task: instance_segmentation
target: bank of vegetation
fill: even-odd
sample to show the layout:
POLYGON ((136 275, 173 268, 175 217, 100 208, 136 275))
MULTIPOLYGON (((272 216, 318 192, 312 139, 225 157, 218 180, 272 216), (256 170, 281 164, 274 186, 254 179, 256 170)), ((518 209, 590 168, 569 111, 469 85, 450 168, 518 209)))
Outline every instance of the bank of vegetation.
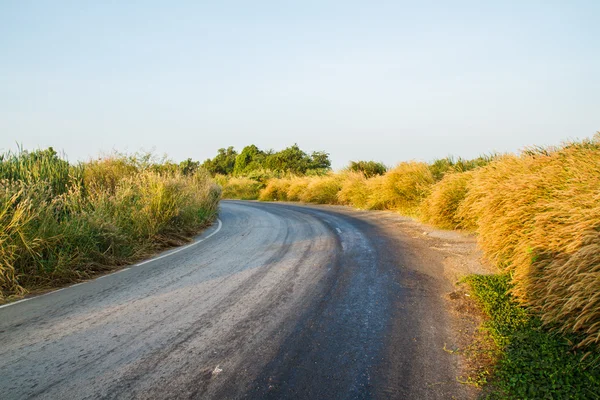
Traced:
POLYGON ((53 286, 88 278, 100 272, 115 268, 149 255, 162 248, 185 242, 216 216, 221 191, 208 172, 199 167, 199 163, 189 160, 176 164, 147 155, 112 155, 84 163, 71 164, 50 148, 45 150, 10 152, 0 155, 0 301, 25 294, 29 290, 53 286))
MULTIPOLYGON (((535 322, 524 324, 524 330, 516 330, 520 338, 526 330, 524 346, 537 346, 537 332, 543 332, 561 341, 557 351, 569 352, 576 360, 586 356, 587 362, 572 364, 565 370, 559 371, 559 363, 542 361, 550 366, 543 373, 560 374, 559 384, 564 388, 576 376, 585 376, 585 381, 576 381, 585 386, 598 377, 600 342, 600 133, 590 139, 566 143, 558 147, 530 148, 516 154, 492 155, 470 160, 447 158, 428 163, 415 161, 403 162, 389 169, 377 162, 354 162, 342 171, 320 170, 318 174, 289 173, 270 177, 265 171, 261 177, 235 176, 235 189, 226 193, 229 198, 257 199, 264 201, 300 201, 309 203, 346 205, 368 210, 393 210, 445 229, 460 229, 474 232, 487 258, 500 267, 507 278, 506 294, 535 322)), ((508 393, 519 398, 527 398, 522 390, 535 390, 540 374, 524 376, 519 389, 508 393)), ((530 362, 537 367, 541 364, 534 359, 539 353, 525 353, 522 363, 530 362)), ((512 347, 506 342, 498 342, 499 351, 509 358, 512 347)), ((511 376, 500 372, 501 379, 519 380, 520 373, 514 367, 511 376)), ((586 398, 588 392, 583 391, 571 398, 586 398)))
POLYGON ((254 145, 249 145, 243 148, 239 153, 232 147, 219 149, 215 158, 205 160, 201 167, 210 172, 223 190, 223 197, 229 199, 254 200, 258 198, 260 192, 270 180, 280 178, 294 176, 322 176, 331 171, 331 163, 328 154, 320 151, 308 153, 295 144, 279 151, 272 150, 263 150, 254 145))

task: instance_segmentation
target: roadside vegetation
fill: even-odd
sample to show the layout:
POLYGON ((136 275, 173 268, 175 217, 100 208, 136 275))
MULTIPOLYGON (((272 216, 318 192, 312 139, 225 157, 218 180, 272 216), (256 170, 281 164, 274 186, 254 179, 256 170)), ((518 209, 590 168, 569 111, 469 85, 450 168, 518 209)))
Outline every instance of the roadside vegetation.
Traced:
POLYGON ((176 164, 144 154, 130 156, 115 154, 85 163, 71 164, 50 148, 45 150, 10 152, 0 155, 0 301, 25 294, 30 290, 58 285, 87 278, 97 273, 130 263, 162 248, 185 242, 215 217, 221 192, 207 171, 191 160, 176 164))
POLYGON ((492 361, 485 370, 479 372, 479 376, 472 383, 478 386, 489 383, 485 390, 484 399, 599 399, 600 380, 599 355, 573 348, 573 344, 581 339, 571 334, 561 335, 550 332, 543 324, 535 312, 518 304, 511 293, 513 287, 509 274, 483 276, 477 275, 470 276, 465 279, 475 299, 488 318, 482 328, 486 336, 479 341, 489 341, 491 345, 478 346, 486 349, 486 357, 492 361))
POLYGON ((261 190, 265 188, 270 180, 280 178, 302 176, 322 176, 331 171, 331 164, 328 153, 318 152, 306 153, 295 144, 280 151, 268 150, 262 150, 254 145, 245 146, 239 154, 233 147, 219 149, 216 156, 212 159, 208 159, 202 164, 203 168, 212 174, 217 182, 223 189, 223 197, 229 199, 254 200, 259 198, 261 190))
MULTIPOLYGON (((506 280, 506 286, 495 285, 496 294, 482 298, 510 298, 511 310, 527 310, 521 327, 513 327, 511 345, 498 343, 498 348, 503 349, 497 374, 500 388, 514 398, 544 398, 546 389, 563 390, 569 382, 583 386, 596 383, 600 345, 600 132, 592 138, 548 148, 530 148, 516 154, 482 156, 472 160, 449 157, 428 163, 415 161, 403 162, 390 169, 373 161, 352 161, 347 168, 336 173, 324 168, 316 174, 289 172, 270 175, 264 172, 259 179, 247 175, 246 185, 254 185, 252 191, 236 187, 235 193, 245 193, 244 197, 266 201, 298 201, 320 204, 336 204, 371 210, 392 210, 445 229, 461 229, 477 234, 479 245, 488 259, 504 271, 503 278, 488 278, 506 280), (532 348, 530 356, 540 357, 539 362, 558 373, 558 365, 563 362, 562 375, 551 378, 533 373, 518 372, 520 368, 528 369, 523 359, 514 359, 513 347, 517 345, 532 348), (581 372, 582 365, 595 372, 581 372), (587 355, 585 363, 579 363, 582 354, 587 355), (542 389, 537 395, 530 394, 538 387, 542 389), (548 386, 539 380, 549 378, 548 386), (511 389, 509 381, 519 386, 511 389)), ((595 398, 582 389, 566 398, 595 398)), ((491 302, 496 308, 509 303, 491 302)), ((563 398, 559 394, 545 398, 563 398)))

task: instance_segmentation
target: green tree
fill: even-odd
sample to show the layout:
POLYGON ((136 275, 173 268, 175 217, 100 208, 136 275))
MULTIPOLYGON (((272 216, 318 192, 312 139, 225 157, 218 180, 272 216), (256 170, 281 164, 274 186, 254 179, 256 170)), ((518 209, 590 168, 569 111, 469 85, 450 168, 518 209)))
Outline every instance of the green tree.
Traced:
POLYGON ((254 145, 250 145, 245 147, 240 154, 236 157, 234 170, 233 173, 235 175, 243 175, 256 170, 263 169, 266 157, 266 153, 254 145))
POLYGON ((387 171, 387 167, 383 163, 379 162, 371 161, 351 161, 348 167, 348 170, 356 172, 361 172, 366 176, 364 177, 370 178, 377 175, 383 175, 387 171))
POLYGON ((245 176, 268 173, 291 173, 299 175, 303 175, 307 173, 318 174, 331 170, 331 164, 328 153, 321 151, 313 152, 310 156, 305 152, 296 144, 277 152, 271 150, 265 151, 252 144, 247 146, 238 154, 232 147, 219 149, 217 156, 212 159, 208 159, 201 165, 213 175, 218 174, 228 175, 245 176))
POLYGON ((307 170, 308 170, 312 160, 306 153, 299 148, 297 144, 296 144, 278 152, 276 152, 268 156, 265 161, 265 165, 269 170, 284 172, 290 172, 296 174, 305 174, 307 170))
POLYGON ((212 159, 208 159, 201 165, 213 175, 217 174, 221 174, 228 175, 232 174, 235 166, 236 158, 238 154, 234 149, 232 145, 226 149, 224 148, 219 149, 216 157, 212 159))
POLYGON ((317 151, 312 153, 311 158, 310 169, 317 170, 331 170, 331 162, 329 158, 329 153, 322 151, 317 151))

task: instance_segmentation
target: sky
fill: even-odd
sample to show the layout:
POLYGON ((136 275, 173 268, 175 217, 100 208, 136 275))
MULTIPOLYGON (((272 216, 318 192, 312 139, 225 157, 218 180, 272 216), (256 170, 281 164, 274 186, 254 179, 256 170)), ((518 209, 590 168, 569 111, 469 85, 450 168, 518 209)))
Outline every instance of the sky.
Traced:
POLYGON ((199 161, 215 155, 218 148, 254 144, 263 149, 280 149, 296 143, 305 151, 328 151, 336 169, 353 160, 376 160, 391 165, 407 160, 429 160, 450 155, 472 158, 484 153, 516 151, 530 145, 549 145, 592 136, 600 127, 600 1, 400 1, 307 0, 297 1, 120 1, 0 0, 0 151, 15 150, 20 143, 26 149, 53 147, 64 152, 71 161, 88 159, 115 150, 123 152, 153 151, 179 161, 190 157, 199 161))

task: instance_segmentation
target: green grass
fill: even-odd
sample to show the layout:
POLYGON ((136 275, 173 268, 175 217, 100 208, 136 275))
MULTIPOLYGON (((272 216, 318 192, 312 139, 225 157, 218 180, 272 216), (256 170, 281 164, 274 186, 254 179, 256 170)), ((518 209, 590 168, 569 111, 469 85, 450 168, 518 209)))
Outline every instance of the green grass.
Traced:
POLYGON ((0 302, 26 294, 28 290, 54 287, 58 285, 88 278, 98 273, 133 262, 162 248, 182 243, 202 228, 216 215, 221 192, 207 172, 201 169, 185 172, 175 164, 119 155, 86 163, 70 164, 51 149, 0 154, 0 302))
POLYGON ((484 323, 483 328, 495 342, 498 353, 498 361, 491 373, 490 383, 486 391, 486 398, 491 399, 600 399, 600 355, 594 352, 574 351, 573 344, 577 339, 550 332, 536 315, 525 308, 517 304, 510 293, 511 287, 509 275, 471 275, 464 280, 470 285, 473 296, 489 319, 484 323))

